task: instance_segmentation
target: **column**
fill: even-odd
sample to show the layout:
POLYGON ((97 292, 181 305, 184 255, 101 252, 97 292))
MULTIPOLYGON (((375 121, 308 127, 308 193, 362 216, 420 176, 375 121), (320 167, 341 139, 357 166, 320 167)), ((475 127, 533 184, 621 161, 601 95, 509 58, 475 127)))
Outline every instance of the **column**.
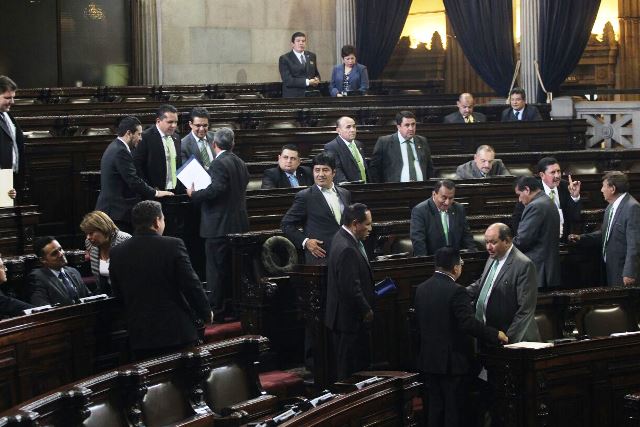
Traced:
POLYGON ((156 0, 134 0, 132 4, 132 9, 133 49, 132 56, 133 80, 132 84, 137 85, 154 85, 160 82, 159 76, 160 64, 158 40, 159 39, 158 26, 159 13, 156 0))
POLYGON ((348 44, 356 46, 356 0, 336 0, 336 45, 337 63, 341 63, 341 50, 343 46, 348 44))
MULTIPOLYGON (((618 0, 618 12, 620 28, 617 85, 618 88, 635 88, 640 87, 640 76, 638 72, 638 64, 640 60, 640 3, 636 0, 618 0)), ((620 100, 632 100, 637 99, 637 95, 620 95, 620 100)))
POLYGON ((521 12, 520 16, 521 28, 520 59, 521 63, 520 70, 520 86, 525 90, 528 102, 535 103, 538 86, 538 82, 534 67, 534 63, 538 58, 539 9, 539 0, 521 0, 521 12))

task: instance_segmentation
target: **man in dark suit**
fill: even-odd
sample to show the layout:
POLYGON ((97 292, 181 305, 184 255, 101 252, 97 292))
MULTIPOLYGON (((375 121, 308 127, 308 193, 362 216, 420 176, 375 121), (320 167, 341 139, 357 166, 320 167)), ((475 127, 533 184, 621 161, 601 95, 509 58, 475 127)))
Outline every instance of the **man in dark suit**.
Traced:
POLYGON ((195 191, 193 185, 187 189, 187 195, 192 198, 194 204, 201 204, 200 236, 206 239, 205 243, 207 288, 210 292, 210 302, 212 307, 219 312, 223 309, 224 298, 229 289, 224 289, 231 284, 231 269, 230 250, 226 235, 232 233, 241 233, 249 231, 249 225, 246 204, 246 190, 249 180, 249 172, 244 162, 232 152, 234 144, 234 132, 229 128, 223 127, 214 133, 212 148, 215 158, 209 170, 211 182, 205 189, 195 191))
POLYGON ((95 209, 105 212, 116 224, 122 230, 131 234, 132 230, 130 215, 132 207, 140 200, 173 195, 171 192, 153 189, 138 176, 134 164, 131 152, 139 142, 142 132, 141 123, 136 117, 130 116, 123 119, 119 124, 117 130, 118 137, 108 146, 102 156, 100 170, 101 187, 95 209))
POLYGON ((181 140, 181 160, 182 164, 186 163, 188 159, 192 156, 203 166, 205 170, 208 170, 214 158, 210 145, 212 136, 209 132, 209 122, 210 116, 208 110, 202 107, 196 107, 191 111, 189 125, 192 131, 181 140))
POLYGON ((339 184, 343 182, 361 181, 366 182, 367 178, 365 159, 362 143, 356 140, 356 123, 352 118, 344 116, 338 119, 336 123, 336 129, 338 136, 323 147, 327 151, 333 153, 336 160, 336 177, 335 182, 339 184))
POLYGON ((109 272, 115 298, 121 300, 124 305, 129 335, 129 343, 136 360, 139 360, 172 352, 197 343, 197 322, 211 322, 212 316, 202 285, 191 265, 188 253, 182 240, 178 238, 162 236, 165 225, 161 205, 155 201, 142 201, 132 209, 132 219, 135 229, 135 235, 121 244, 111 248, 109 272))
POLYGON ((560 287, 561 283, 560 272, 559 241, 560 219, 556 205, 543 191, 540 181, 534 177, 524 177, 519 178, 516 184, 515 191, 519 196, 519 200, 525 207, 518 229, 517 235, 513 241, 514 245, 535 264, 539 281, 539 287, 543 289, 560 287))
POLYGON ((300 158, 297 146, 292 144, 288 144, 282 147, 281 153, 278 156, 278 167, 266 169, 263 176, 261 189, 285 188, 289 188, 301 186, 308 186, 313 184, 313 176, 312 171, 308 167, 300 165, 300 158))
POLYGON ((526 95, 524 89, 518 87, 511 90, 510 95, 510 103, 511 107, 502 111, 501 122, 520 121, 541 121, 542 119, 541 115, 537 107, 526 104, 526 95))
POLYGON ((615 171, 607 173, 604 177, 601 191, 608 204, 604 214, 604 218, 601 229, 591 233, 580 235, 569 235, 569 241, 574 242, 580 241, 599 246, 606 268, 606 278, 608 286, 637 285, 640 271, 640 205, 636 199, 629 194, 629 183, 628 178, 623 172, 615 171))
POLYGON ((90 292, 82 280, 80 273, 75 268, 67 266, 67 261, 64 251, 56 239, 50 236, 38 238, 34 244, 34 251, 39 258, 42 267, 34 270, 29 275, 28 280, 31 292, 30 301, 34 306, 51 305, 68 305, 73 304, 81 298, 89 296, 90 292))
POLYGON ((181 166, 180 149, 180 139, 175 133, 178 122, 178 112, 176 108, 170 105, 165 104, 160 106, 156 114, 156 124, 143 132, 142 137, 133 155, 135 165, 139 175, 151 187, 162 190, 175 190, 177 186, 176 170, 181 166))
POLYGON ((456 179, 465 179, 484 178, 497 176, 512 175, 500 159, 495 159, 495 152, 494 148, 488 145, 480 145, 477 149, 473 160, 470 161, 458 166, 456 170, 456 179))
POLYGON ((420 284, 416 290, 414 307, 420 339, 419 369, 427 375, 427 386, 429 426, 442 426, 459 427, 471 425, 469 414, 469 388, 473 375, 478 373, 478 364, 474 357, 473 336, 486 344, 495 345, 509 342, 505 334, 475 318, 470 299, 464 287, 456 283, 462 272, 462 261, 458 250, 450 247, 442 247, 435 252, 435 273, 430 279, 420 284))
POLYGON ((304 97, 308 88, 316 88, 320 82, 320 76, 317 67, 316 56, 313 52, 305 51, 306 45, 306 35, 301 32, 295 32, 291 38, 292 51, 280 56, 279 61, 279 70, 283 84, 282 85, 282 95, 284 98, 291 97, 304 97))
POLYGON ((332 332, 336 358, 337 380, 343 379, 358 371, 368 368, 370 360, 370 325, 373 320, 374 289, 373 282, 373 274, 362 243, 368 236, 372 227, 372 218, 370 210, 364 204, 356 203, 345 208, 343 214, 343 224, 333 239, 328 260, 325 324, 332 332))
POLYGON ((474 107, 474 101, 473 96, 469 93, 461 93, 457 102, 458 111, 450 114, 444 117, 443 123, 475 123, 486 122, 487 120, 485 115, 481 113, 473 111, 474 107))
POLYGON ((324 264, 330 248, 333 237, 340 227, 344 207, 350 205, 350 193, 345 189, 334 185, 335 169, 335 159, 330 153, 322 152, 314 157, 313 162, 314 185, 297 193, 291 206, 283 218, 281 223, 282 231, 295 246, 304 250, 306 264, 324 264), (298 230, 301 225, 303 230, 298 230))
POLYGON ((416 135, 416 117, 411 111, 401 111, 396 116, 397 132, 391 135, 379 137, 376 142, 369 166, 369 177, 371 182, 398 182, 421 181, 433 177, 435 173, 430 150, 426 138, 416 135))
POLYGON ((420 203, 413 208, 411 213, 410 234, 412 242, 414 256, 433 255, 437 249, 446 246, 451 246, 456 249, 476 250, 476 246, 467 221, 464 206, 454 201, 455 193, 455 183, 450 180, 438 180, 434 186, 432 197, 420 203))
MULTIPOLYGON (((20 300, 7 296, 0 290, 0 317, 9 317, 18 316, 22 314, 25 309, 33 308, 34 306, 20 300)), ((1 257, 0 258, 0 285, 7 281, 6 268, 1 257)))
POLYGON ((538 290, 537 285, 538 281, 535 266, 532 261, 521 252, 513 245, 511 231, 507 225, 500 223, 495 223, 488 227, 485 233, 485 242, 489 258, 479 279, 468 287, 467 291, 473 302, 477 319, 498 330, 505 331, 510 343, 515 343, 523 341, 539 341, 540 337, 535 318, 535 312, 538 290))
MULTIPOLYGON (((570 174, 567 181, 561 179, 562 173, 559 163, 554 157, 546 157, 539 160, 537 167, 538 175, 541 181, 544 192, 554 203, 559 211, 560 218, 561 236, 561 241, 566 241, 568 234, 581 228, 581 215, 582 203, 580 197, 581 182, 572 180, 570 174)), ((518 201, 515 207, 512 217, 512 228, 516 234, 524 209, 524 205, 518 201)))
POLYGON ((15 94, 17 87, 16 83, 7 76, 1 75, 0 78, 0 169, 12 169, 14 173, 14 183, 8 194, 12 199, 16 198, 17 193, 14 187, 19 187, 21 183, 16 182, 21 178, 25 163, 24 156, 24 137, 21 129, 14 118, 9 112, 14 102, 15 94))

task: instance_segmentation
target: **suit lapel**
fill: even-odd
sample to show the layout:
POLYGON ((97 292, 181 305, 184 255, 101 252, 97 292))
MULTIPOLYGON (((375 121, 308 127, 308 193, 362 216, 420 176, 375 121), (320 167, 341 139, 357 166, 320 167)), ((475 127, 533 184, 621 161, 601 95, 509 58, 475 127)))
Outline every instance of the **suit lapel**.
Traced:
MULTIPOLYGON (((338 145, 338 149, 342 152, 342 156, 349 159, 350 163, 359 171, 356 161, 353 156, 350 149, 347 146, 345 141, 343 141, 341 137, 336 137, 336 141, 338 145)), ((355 144, 355 139, 354 142, 355 144)))
POLYGON ((311 188, 312 195, 318 205, 323 207, 325 211, 326 215, 327 215, 335 221, 335 218, 332 211, 320 189, 314 184, 311 188))
POLYGON ((66 298, 68 298, 68 295, 66 290, 64 287, 63 283, 55 275, 50 269, 47 268, 43 270, 43 271, 49 280, 50 283, 55 290, 66 298))
POLYGON ((434 223, 435 221, 438 225, 437 227, 438 235, 444 243, 446 241, 441 217, 440 212, 435 205, 432 198, 430 198, 427 204, 428 214, 432 216, 434 223))
MULTIPOLYGON (((0 127, 7 135, 11 140, 15 142, 11 135, 11 133, 9 130, 8 123, 6 123, 6 120, 0 120, 0 127)), ((7 120, 11 120, 11 118, 6 116, 3 117, 7 119, 7 120)), ((2 113, 0 113, 0 114, 4 114, 2 113)))
POLYGON ((494 288, 499 285, 500 281, 501 281, 503 276, 508 272, 511 267, 515 254, 515 252, 516 248, 514 246, 509 254, 509 255, 505 261, 504 265, 501 268, 499 272, 494 280, 494 284, 493 286, 494 288))

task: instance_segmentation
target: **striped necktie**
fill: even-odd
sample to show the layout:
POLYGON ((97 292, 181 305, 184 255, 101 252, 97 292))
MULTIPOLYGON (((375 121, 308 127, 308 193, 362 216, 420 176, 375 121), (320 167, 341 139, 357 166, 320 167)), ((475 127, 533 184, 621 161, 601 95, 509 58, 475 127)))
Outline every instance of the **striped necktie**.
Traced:
POLYGON ((481 321, 485 322, 486 305, 489 293, 497 270, 498 264, 498 260, 494 260, 485 280, 476 304, 476 318, 481 321))

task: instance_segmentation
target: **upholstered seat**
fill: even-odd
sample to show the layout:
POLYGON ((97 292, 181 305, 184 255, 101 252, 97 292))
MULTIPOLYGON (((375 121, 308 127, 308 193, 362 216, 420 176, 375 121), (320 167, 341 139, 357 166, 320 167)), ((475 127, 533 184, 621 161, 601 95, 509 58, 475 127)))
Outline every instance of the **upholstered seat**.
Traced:
POLYGON ((163 426, 170 425, 188 418, 195 414, 178 386, 171 381, 167 381, 149 386, 143 399, 141 407, 146 426, 150 427, 155 426, 163 426))
POLYGON ((631 319, 631 316, 621 306, 611 306, 609 307, 600 307, 594 308, 586 313, 583 319, 584 333, 590 337, 603 336, 608 336, 613 333, 625 332, 630 331, 634 331, 638 329, 631 319))
POLYGON ((242 335, 242 326, 240 321, 234 322, 210 325, 206 325, 204 335, 205 339, 205 343, 212 343, 221 341, 225 339, 234 338, 242 335))

